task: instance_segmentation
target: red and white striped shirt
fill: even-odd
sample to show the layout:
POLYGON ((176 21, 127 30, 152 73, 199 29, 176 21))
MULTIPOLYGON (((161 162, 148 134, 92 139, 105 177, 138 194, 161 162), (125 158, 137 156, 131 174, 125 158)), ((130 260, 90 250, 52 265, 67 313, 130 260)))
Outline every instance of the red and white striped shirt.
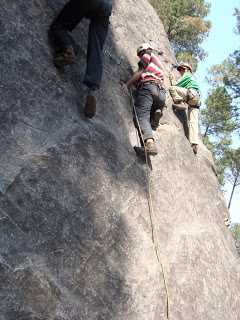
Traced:
POLYGON ((153 53, 149 54, 145 53, 141 58, 142 63, 143 61, 144 68, 139 81, 140 83, 148 81, 154 81, 160 83, 162 83, 164 80, 164 75, 162 69, 162 65, 159 57, 153 53))

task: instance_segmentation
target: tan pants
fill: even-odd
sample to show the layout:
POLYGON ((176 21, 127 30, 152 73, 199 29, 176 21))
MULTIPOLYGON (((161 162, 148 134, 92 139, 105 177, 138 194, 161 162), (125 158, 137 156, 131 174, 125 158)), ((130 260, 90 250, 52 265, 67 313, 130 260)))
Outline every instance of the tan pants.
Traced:
POLYGON ((184 102, 184 103, 186 107, 188 121, 189 133, 189 140, 191 144, 198 144, 198 137, 199 133, 198 120, 199 110, 200 109, 191 107, 191 106, 195 106, 199 103, 199 99, 200 99, 199 95, 196 90, 183 88, 176 86, 172 86, 168 89, 171 95, 174 102, 177 103, 184 102))

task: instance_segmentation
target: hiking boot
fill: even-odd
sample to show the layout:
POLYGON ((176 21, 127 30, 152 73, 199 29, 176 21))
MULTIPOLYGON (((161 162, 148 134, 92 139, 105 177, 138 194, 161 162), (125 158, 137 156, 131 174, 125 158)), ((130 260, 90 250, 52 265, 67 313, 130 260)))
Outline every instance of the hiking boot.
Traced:
POLYGON ((75 61, 75 57, 76 59, 75 53, 73 47, 67 47, 69 48, 65 48, 56 52, 56 54, 54 58, 54 64, 57 68, 61 68, 67 65, 73 64, 75 61))
POLYGON ((179 102, 181 103, 174 103, 172 106, 174 111, 181 110, 186 110, 187 108, 186 104, 183 102, 179 102))
POLYGON ((138 156, 143 157, 145 156, 145 152, 144 147, 134 146, 134 150, 138 156))
POLYGON ((148 154, 154 156, 158 154, 158 151, 154 140, 150 139, 152 140, 148 140, 145 144, 145 149, 147 153, 148 154))
POLYGON ((196 155, 198 151, 198 145, 196 144, 192 144, 191 146, 194 153, 196 155))
POLYGON ((96 112, 96 99, 94 91, 89 91, 89 94, 87 96, 84 111, 84 115, 89 118, 93 118, 95 116, 96 112))
POLYGON ((159 125, 159 122, 162 115, 162 113, 161 109, 157 109, 154 113, 153 118, 151 120, 151 126, 153 130, 156 130, 159 125))
POLYGON ((224 221, 225 224, 228 228, 231 224, 231 223, 229 219, 230 218, 225 218, 224 221))

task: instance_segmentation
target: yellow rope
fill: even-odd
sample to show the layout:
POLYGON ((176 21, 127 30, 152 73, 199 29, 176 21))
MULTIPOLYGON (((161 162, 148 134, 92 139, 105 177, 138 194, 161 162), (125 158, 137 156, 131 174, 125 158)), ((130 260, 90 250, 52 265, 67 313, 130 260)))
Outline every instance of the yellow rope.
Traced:
POLYGON ((151 192, 151 183, 149 159, 145 145, 139 121, 136 110, 132 93, 132 91, 130 88, 130 99, 131 105, 133 109, 135 118, 137 122, 137 126, 138 126, 141 138, 144 144, 145 161, 147 166, 147 172, 148 194, 147 198, 148 202, 149 212, 150 222, 152 234, 152 240, 154 247, 156 256, 159 264, 161 268, 161 272, 163 277, 163 281, 166 293, 166 320, 170 320, 169 307, 169 292, 165 275, 164 267, 159 250, 158 236, 157 238, 154 226, 153 219, 155 215, 153 207, 153 204, 151 192))

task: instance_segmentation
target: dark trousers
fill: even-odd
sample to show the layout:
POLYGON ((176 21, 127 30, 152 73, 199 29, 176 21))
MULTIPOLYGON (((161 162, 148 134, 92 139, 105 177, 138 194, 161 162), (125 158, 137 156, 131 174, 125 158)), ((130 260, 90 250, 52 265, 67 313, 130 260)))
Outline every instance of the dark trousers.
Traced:
POLYGON ((162 88, 153 82, 146 82, 141 85, 137 91, 135 101, 135 106, 138 120, 140 127, 139 129, 135 116, 134 119, 134 123, 138 131, 141 143, 143 146, 143 142, 141 138, 140 131, 141 130, 143 136, 144 142, 148 139, 153 138, 153 134, 151 124, 151 117, 153 117, 156 110, 164 108, 166 96, 166 92, 164 88, 162 88))
POLYGON ((76 49, 75 43, 70 33, 79 23, 83 17, 90 19, 88 38, 87 65, 84 82, 88 87, 99 89, 103 70, 103 48, 107 35, 109 24, 109 19, 112 9, 112 0, 70 0, 63 8, 52 24, 49 31, 50 38, 57 51, 71 46, 76 49))

